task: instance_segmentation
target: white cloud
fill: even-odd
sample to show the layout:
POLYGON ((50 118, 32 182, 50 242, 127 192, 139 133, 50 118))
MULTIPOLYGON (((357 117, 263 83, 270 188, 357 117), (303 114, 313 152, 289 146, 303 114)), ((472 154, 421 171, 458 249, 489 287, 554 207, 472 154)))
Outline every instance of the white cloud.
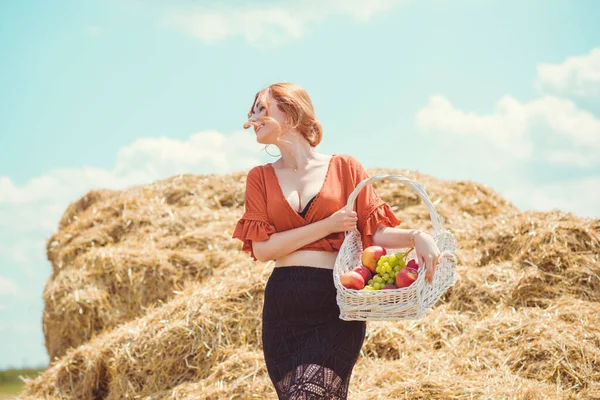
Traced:
POLYGON ((363 22, 368 21, 375 15, 390 9, 404 0, 373 0, 369 1, 357 0, 330 0, 326 1, 312 0, 293 1, 270 6, 263 5, 240 8, 223 7, 210 10, 205 8, 198 10, 185 12, 181 11, 173 12, 166 18, 166 23, 183 31, 205 42, 213 43, 227 38, 231 36, 243 36, 247 42, 257 45, 266 44, 277 44, 291 38, 297 39, 305 35, 309 28, 310 24, 320 22, 329 17, 340 15, 349 16, 363 22))
POLYGON ((600 179, 600 120, 592 114, 579 108, 570 100, 546 95, 525 104, 510 96, 503 96, 490 114, 480 114, 459 109, 443 96, 432 96, 429 103, 416 114, 415 121, 419 129, 436 141, 432 159, 439 160, 445 164, 443 173, 447 176, 460 175, 465 179, 475 179, 493 187, 522 210, 535 210, 546 211, 557 209, 574 212, 577 216, 600 218, 600 179), (532 181, 533 170, 540 168, 549 168, 554 171, 561 171, 565 168, 586 170, 593 175, 587 178, 576 178, 541 184, 532 181))
POLYGON ((215 131, 206 131, 192 135, 186 140, 167 138, 142 138, 121 149, 118 154, 115 166, 111 169, 94 168, 89 166, 73 169, 56 169, 34 178, 22 186, 16 185, 9 177, 0 177, 0 256, 23 267, 27 276, 31 277, 36 273, 33 269, 43 267, 44 271, 36 272, 44 275, 48 272, 45 260, 45 241, 58 227, 59 221, 69 204, 78 199, 90 190, 99 188, 122 189, 135 185, 146 184, 182 173, 203 174, 224 174, 244 170, 261 163, 262 145, 256 143, 253 133, 241 132, 225 135, 215 131))
POLYGON ((510 96, 505 96, 498 101, 493 113, 486 115, 482 115, 457 109, 449 100, 441 96, 433 96, 428 104, 416 114, 416 123, 419 128, 446 143, 453 142, 458 147, 472 149, 466 154, 461 154, 469 163, 474 161, 482 166, 495 169, 512 165, 516 161, 540 161, 584 167, 592 167, 600 164, 600 120, 590 113, 580 109, 570 100, 546 96, 524 104, 510 96))
POLYGON ((258 154, 261 147, 257 145, 253 134, 242 132, 227 136, 215 131, 208 131, 191 136, 186 142, 169 138, 146 138, 140 139, 119 151, 115 168, 111 173, 112 176, 127 177, 126 181, 139 180, 152 181, 162 177, 175 175, 182 172, 209 173, 223 174, 247 168, 259 162, 258 154))
POLYGON ((18 296, 22 294, 22 291, 18 284, 14 280, 1 276, 0 277, 0 296, 18 296))
MULTIPOLYGON (((0 176, 0 207, 36 204, 55 205, 57 200, 72 201, 92 188, 102 188, 121 189, 132 185, 148 183, 181 173, 211 173, 222 174, 245 169, 259 162, 259 154, 261 146, 256 143, 253 135, 246 132, 238 132, 227 136, 215 131, 205 131, 193 135, 186 141, 169 138, 142 138, 123 148, 118 153, 115 168, 108 170, 86 166, 75 169, 58 169, 52 170, 41 176, 31 179, 26 185, 18 187, 7 176, 0 176)), ((2 223, 9 216, 0 214, 0 228, 3 228, 2 223)), ((34 212, 33 206, 27 211, 34 212)))
POLYGON ((600 96, 600 48, 592 49, 588 55, 568 57, 563 63, 559 64, 540 63, 537 67, 538 78, 536 84, 539 90, 577 96, 588 97, 596 97, 600 96))
POLYGON ((580 217, 585 217, 600 218, 600 175, 572 180, 555 182, 540 185, 520 186, 509 189, 502 193, 507 200, 511 201, 523 210, 550 211, 554 209, 558 209, 564 211, 571 211, 580 217))
MULTIPOLYGON (((36 277, 35 265, 46 265, 44 262, 46 258, 46 244, 43 238, 50 235, 48 233, 58 226, 58 222, 53 220, 52 229, 43 230, 43 228, 33 229, 28 232, 17 231, 9 232, 4 231, 0 233, 0 238, 8 245, 0 246, 0 256, 20 265, 27 278, 31 279, 36 277)), ((49 267, 45 272, 44 276, 51 272, 49 267)), ((54 215, 61 215, 59 212, 54 215)), ((0 214, 1 219, 4 214, 0 214)))

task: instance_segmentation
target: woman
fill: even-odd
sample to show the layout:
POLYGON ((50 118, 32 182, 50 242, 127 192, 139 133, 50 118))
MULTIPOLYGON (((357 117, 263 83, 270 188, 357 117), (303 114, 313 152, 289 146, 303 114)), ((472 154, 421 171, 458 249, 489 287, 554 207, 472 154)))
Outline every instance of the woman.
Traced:
POLYGON ((345 321, 340 319, 332 273, 337 254, 347 231, 360 230, 363 248, 373 244, 388 248, 407 248, 414 243, 418 258, 427 265, 426 280, 431 282, 440 253, 433 239, 422 231, 394 228, 400 223, 389 206, 376 195, 371 185, 365 186, 357 196, 353 212, 344 211, 347 199, 358 183, 368 176, 361 164, 350 155, 324 155, 313 150, 322 139, 322 127, 315 117, 311 100, 302 88, 289 82, 270 85, 256 94, 245 128, 253 126, 258 143, 278 146, 281 155, 277 161, 252 168, 247 175, 244 214, 237 224, 232 237, 243 241, 242 249, 249 252, 255 261, 276 261, 265 288, 262 321, 263 351, 268 372, 280 399, 346 399, 351 375, 365 337, 366 323, 362 321, 345 321))

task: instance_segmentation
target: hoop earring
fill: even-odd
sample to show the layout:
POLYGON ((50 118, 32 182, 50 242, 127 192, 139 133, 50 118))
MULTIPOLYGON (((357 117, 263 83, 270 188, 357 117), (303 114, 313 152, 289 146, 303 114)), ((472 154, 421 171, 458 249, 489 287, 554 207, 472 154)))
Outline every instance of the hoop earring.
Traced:
POLYGON ((281 156, 281 152, 279 155, 273 155, 270 153, 269 153, 267 149, 271 144, 267 144, 269 145, 266 145, 264 149, 267 154, 273 157, 277 157, 281 156))

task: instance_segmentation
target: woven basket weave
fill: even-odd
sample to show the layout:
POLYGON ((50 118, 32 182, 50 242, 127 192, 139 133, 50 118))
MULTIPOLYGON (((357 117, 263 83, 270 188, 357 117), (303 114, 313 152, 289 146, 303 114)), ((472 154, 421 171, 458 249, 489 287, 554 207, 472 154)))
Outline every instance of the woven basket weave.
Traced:
MULTIPOLYGON (((425 281, 425 265, 419 262, 418 275, 416 281, 408 287, 395 289, 381 290, 364 290, 348 289, 341 285, 340 275, 362 265, 362 257, 363 247, 359 230, 347 232, 336 259, 333 272, 337 303, 340 309, 340 319, 349 321, 353 320, 372 321, 418 319, 431 309, 447 289, 455 284, 457 279, 456 268, 456 240, 450 232, 443 229, 441 220, 427 194, 420 184, 401 175, 394 175, 382 174, 367 178, 360 182, 348 198, 346 208, 348 212, 352 211, 356 197, 362 188, 368 184, 384 179, 389 179, 401 182, 413 189, 417 193, 429 210, 434 232, 432 236, 440 251, 440 258, 431 284, 425 281)), ((387 254, 394 254, 401 251, 405 252, 409 249, 390 249, 386 248, 387 254)), ((407 256, 406 261, 416 258, 416 252, 414 248, 407 256)))

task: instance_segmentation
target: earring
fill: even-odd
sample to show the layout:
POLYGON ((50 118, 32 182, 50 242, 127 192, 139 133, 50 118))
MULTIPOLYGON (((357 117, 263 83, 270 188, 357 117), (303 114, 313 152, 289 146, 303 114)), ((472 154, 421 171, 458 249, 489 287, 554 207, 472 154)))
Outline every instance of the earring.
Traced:
POLYGON ((277 157, 281 156, 281 152, 279 155, 273 155, 269 153, 267 149, 270 144, 268 144, 264 149, 266 153, 273 157, 277 157))

